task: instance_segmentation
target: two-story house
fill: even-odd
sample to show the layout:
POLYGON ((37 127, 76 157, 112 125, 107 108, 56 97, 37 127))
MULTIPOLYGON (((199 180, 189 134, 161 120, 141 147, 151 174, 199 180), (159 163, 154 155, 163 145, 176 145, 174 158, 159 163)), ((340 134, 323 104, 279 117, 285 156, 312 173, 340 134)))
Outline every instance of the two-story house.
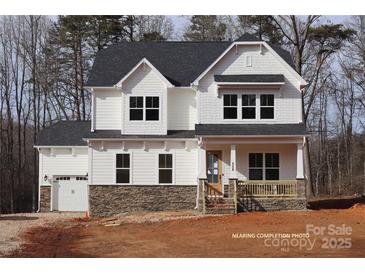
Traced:
POLYGON ((101 50, 97 55, 87 84, 92 100, 91 121, 61 121, 42 131, 36 144, 39 154, 40 210, 89 211, 95 215, 103 215, 142 210, 161 210, 198 209, 208 213, 214 208, 229 212, 239 210, 265 210, 304 209, 306 205, 304 179, 303 147, 305 143, 306 130, 302 119, 301 90, 307 83, 293 68, 291 56, 287 51, 246 34, 235 41, 197 42, 123 42, 101 50))

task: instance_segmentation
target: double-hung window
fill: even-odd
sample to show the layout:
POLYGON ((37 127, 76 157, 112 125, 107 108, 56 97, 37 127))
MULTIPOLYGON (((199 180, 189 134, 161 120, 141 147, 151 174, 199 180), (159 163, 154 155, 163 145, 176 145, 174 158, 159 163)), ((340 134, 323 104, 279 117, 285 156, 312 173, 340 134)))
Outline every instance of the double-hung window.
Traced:
POLYGON ((159 183, 162 184, 172 184, 173 172, 173 155, 171 154, 159 154, 159 183))
POLYGON ((126 184, 130 183, 130 154, 116 154, 116 183, 121 184, 126 184))
POLYGON ((254 94, 243 94, 242 97, 242 119, 255 119, 256 117, 256 95, 254 94))
POLYGON ((146 120, 149 121, 158 121, 159 119, 159 97, 146 96, 146 120))
POLYGON ((263 154, 261 153, 249 153, 249 180, 263 180, 263 154))
POLYGON ((237 119, 237 95, 235 94, 225 94, 223 98, 224 113, 223 114, 224 119, 237 119))
POLYGON ((270 94, 263 94, 261 95, 260 96, 260 118, 263 119, 274 119, 274 95, 270 94))
POLYGON ((279 180, 279 154, 277 153, 266 153, 265 156, 265 176, 266 180, 279 180))
POLYGON ((143 100, 143 96, 131 96, 130 99, 130 120, 133 121, 139 120, 143 120, 143 105, 144 107, 143 100))
POLYGON ((280 176, 279 174, 280 166, 279 153, 249 153, 249 180, 279 180, 280 176))

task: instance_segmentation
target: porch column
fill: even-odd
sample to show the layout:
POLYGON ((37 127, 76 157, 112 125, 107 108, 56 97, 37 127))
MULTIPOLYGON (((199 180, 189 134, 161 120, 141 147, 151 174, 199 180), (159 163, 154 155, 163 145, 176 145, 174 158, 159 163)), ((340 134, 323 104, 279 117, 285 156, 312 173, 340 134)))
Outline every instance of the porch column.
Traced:
POLYGON ((205 179, 207 178, 206 171, 206 144, 201 141, 200 141, 198 149, 198 156, 199 162, 198 160, 199 166, 199 174, 198 172, 199 179, 205 179))
POLYGON ((301 143, 299 144, 297 144, 297 173, 296 178, 299 179, 304 179, 304 169, 303 148, 303 144, 301 143))
POLYGON ((236 146, 235 144, 231 144, 230 162, 230 167, 231 165, 230 172, 230 179, 236 179, 237 177, 236 166, 236 146))

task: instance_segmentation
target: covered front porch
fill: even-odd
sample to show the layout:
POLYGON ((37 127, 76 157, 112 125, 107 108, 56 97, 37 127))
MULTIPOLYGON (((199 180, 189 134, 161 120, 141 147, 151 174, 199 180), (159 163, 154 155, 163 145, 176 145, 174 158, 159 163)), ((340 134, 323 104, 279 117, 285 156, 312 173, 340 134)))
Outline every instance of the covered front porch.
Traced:
POLYGON ((296 209, 305 207, 304 162, 303 158, 304 140, 303 136, 295 136, 285 137, 281 136, 265 137, 240 136, 238 137, 200 137, 199 142, 199 175, 201 211, 207 206, 207 201, 211 204, 216 204, 220 201, 230 205, 231 209, 244 211, 255 210, 275 210, 296 209), (298 201, 300 205, 296 206, 298 201))

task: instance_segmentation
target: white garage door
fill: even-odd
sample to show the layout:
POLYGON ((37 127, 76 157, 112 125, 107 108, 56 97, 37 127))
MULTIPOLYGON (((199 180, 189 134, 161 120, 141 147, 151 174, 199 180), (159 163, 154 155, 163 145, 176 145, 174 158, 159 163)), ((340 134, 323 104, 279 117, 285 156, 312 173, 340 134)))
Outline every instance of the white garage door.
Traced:
POLYGON ((52 200, 53 206, 53 210, 62 211, 88 211, 87 181, 88 183, 87 178, 83 176, 57 176, 54 181, 52 190, 53 194, 52 200))

